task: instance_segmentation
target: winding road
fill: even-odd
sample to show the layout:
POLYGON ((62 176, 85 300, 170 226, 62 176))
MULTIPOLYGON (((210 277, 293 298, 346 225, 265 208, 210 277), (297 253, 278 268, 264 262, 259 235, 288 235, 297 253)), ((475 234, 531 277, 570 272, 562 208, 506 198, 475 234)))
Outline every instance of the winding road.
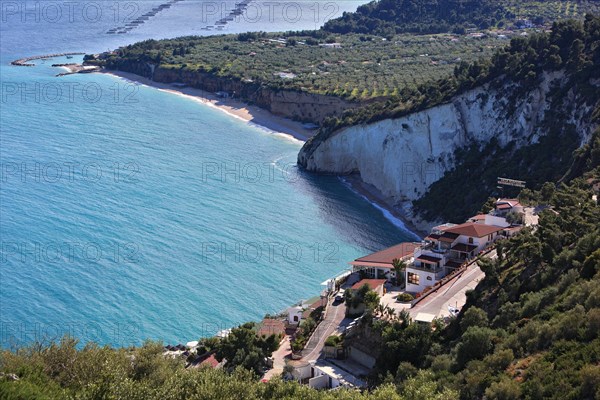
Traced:
POLYGON ((346 307, 344 302, 335 303, 333 296, 329 301, 326 315, 323 321, 318 326, 305 347, 301 354, 303 359, 308 361, 318 359, 324 346, 326 339, 336 331, 345 317, 346 307))

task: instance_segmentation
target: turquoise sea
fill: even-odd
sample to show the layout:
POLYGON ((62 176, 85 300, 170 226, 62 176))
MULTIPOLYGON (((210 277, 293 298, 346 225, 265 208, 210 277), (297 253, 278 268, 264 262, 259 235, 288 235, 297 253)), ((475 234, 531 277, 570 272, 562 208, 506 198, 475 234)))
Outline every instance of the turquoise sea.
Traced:
MULTIPOLYGON (((67 332, 83 340, 123 346, 140 343, 148 337, 174 344, 214 334, 219 330, 281 310, 295 302, 315 296, 324 288, 319 284, 347 269, 349 260, 413 236, 335 178, 308 175, 297 170, 295 163, 300 141, 247 124, 196 101, 104 75, 76 75, 57 78, 52 63, 75 61, 62 58, 37 62, 36 68, 10 67, 10 60, 25 56, 70 51, 97 52, 147 38, 212 33, 202 29, 202 2, 183 0, 126 35, 108 35, 103 32, 117 25, 111 11, 134 4, 141 14, 166 1, 120 2, 111 1, 79 2, 90 13, 98 7, 105 13, 98 21, 80 17, 75 8, 70 15, 52 18, 50 6, 36 14, 36 4, 61 6, 63 1, 2 2, 0 37, 0 78, 2 89, 0 116, 0 228, 1 240, 0 285, 0 315, 2 347, 55 338, 67 332)), ((323 23, 309 16, 294 23, 275 14, 273 20, 239 22, 225 31, 310 29, 323 23)), ((338 12, 355 9, 360 1, 337 3, 338 12)), ((323 7, 325 3, 300 3, 304 9, 323 7)))

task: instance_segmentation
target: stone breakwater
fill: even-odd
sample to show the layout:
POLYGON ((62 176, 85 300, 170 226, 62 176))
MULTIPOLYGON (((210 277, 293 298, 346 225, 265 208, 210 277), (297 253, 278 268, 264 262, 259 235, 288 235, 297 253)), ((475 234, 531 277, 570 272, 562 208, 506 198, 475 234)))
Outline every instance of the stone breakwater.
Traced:
POLYGON ((69 52, 67 53, 60 53, 44 55, 33 56, 27 57, 12 61, 11 65, 17 66, 21 66, 30 67, 35 66, 35 64, 30 63, 30 61, 44 59, 49 59, 59 57, 77 55, 83 55, 86 53, 80 52, 69 52))

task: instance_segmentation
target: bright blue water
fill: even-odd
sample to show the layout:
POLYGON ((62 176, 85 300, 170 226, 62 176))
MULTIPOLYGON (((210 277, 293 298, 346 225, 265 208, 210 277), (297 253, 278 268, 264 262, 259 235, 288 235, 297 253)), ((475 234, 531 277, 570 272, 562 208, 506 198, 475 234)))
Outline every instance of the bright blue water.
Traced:
MULTIPOLYGON (((188 341, 282 309, 292 303, 319 294, 321 282, 343 271, 351 259, 411 237, 384 217, 382 213, 332 177, 317 177, 297 172, 295 161, 301 142, 253 127, 198 102, 146 87, 134 87, 106 75, 78 75, 56 78, 50 64, 64 59, 41 62, 34 68, 12 67, 6 64, 19 56, 68 51, 97 51, 145 38, 198 32, 197 17, 190 11, 200 3, 185 0, 154 19, 136 33, 109 36, 101 33, 116 24, 105 20, 97 25, 75 18, 75 22, 23 21, 2 3, 0 78, 2 82, 0 153, 1 160, 0 225, 2 248, 0 276, 0 312, 2 347, 57 336, 67 332, 81 338, 120 346, 139 343, 145 338, 160 339, 171 343, 188 341)), ((311 22, 291 26, 278 20, 272 23, 238 25, 236 30, 312 29, 311 22)), ((139 2, 140 7, 160 2, 139 2)), ((113 5, 114 1, 93 4, 113 5)))

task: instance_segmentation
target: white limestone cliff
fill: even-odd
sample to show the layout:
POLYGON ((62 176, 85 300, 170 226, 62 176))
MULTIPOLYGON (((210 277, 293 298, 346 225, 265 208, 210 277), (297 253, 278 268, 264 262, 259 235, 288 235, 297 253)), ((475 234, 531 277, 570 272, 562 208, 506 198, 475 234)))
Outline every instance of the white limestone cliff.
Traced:
MULTIPOLYGON (((504 86, 499 90, 487 85, 456 96, 451 102, 399 118, 343 128, 323 140, 315 137, 316 143, 309 144, 299 153, 299 164, 310 171, 342 175, 358 173, 364 182, 373 186, 392 204, 402 207, 410 219, 411 203, 426 193, 430 185, 439 179, 454 166, 454 154, 456 150, 473 142, 484 144, 494 137, 503 146, 514 140, 518 146, 535 143, 544 132, 540 130, 538 122, 542 121, 551 101, 548 95, 553 85, 560 85, 564 77, 562 72, 543 75, 542 83, 525 96, 510 96, 516 87, 504 86)), ((582 139, 591 134, 585 129, 580 129, 582 139)), ((579 116, 573 115, 573 120, 577 120, 579 116)))

